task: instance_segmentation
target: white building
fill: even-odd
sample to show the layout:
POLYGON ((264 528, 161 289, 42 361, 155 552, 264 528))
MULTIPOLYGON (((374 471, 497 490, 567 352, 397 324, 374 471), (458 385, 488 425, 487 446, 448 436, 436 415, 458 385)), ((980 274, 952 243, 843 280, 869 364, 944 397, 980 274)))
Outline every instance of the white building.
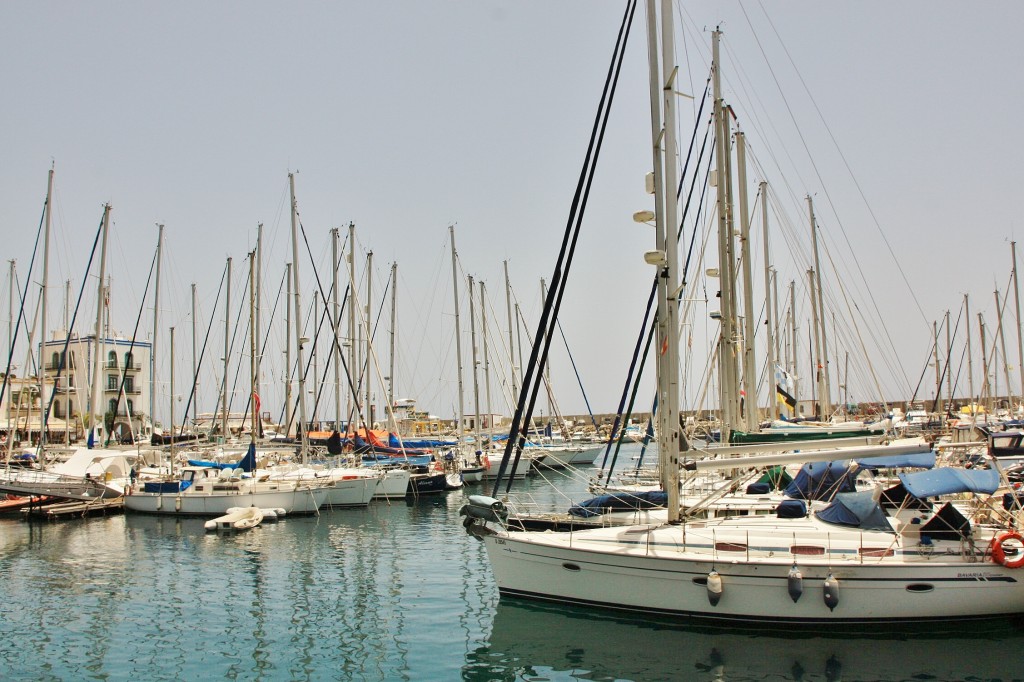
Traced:
POLYGON ((44 343, 44 375, 57 386, 50 416, 75 422, 86 431, 92 421, 85 416, 95 414, 104 418, 95 437, 105 439, 108 427, 113 437, 120 440, 129 440, 132 434, 147 439, 151 433, 151 412, 149 399, 151 343, 144 341, 116 338, 101 338, 98 345, 95 335, 82 336, 72 333, 70 338, 61 337, 63 333, 54 333, 55 338, 44 343), (99 362, 98 374, 100 384, 95 394, 90 388, 96 362, 99 362), (99 395, 96 409, 92 408, 93 395, 99 395))

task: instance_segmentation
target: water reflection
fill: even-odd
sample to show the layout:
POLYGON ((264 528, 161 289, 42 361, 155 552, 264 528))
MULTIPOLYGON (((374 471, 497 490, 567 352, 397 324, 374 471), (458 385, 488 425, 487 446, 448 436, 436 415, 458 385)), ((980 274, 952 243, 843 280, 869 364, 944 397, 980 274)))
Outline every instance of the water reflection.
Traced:
POLYGON ((791 680, 798 682, 868 680, 882 682, 889 680, 1013 680, 1022 678, 1018 653, 1024 646, 1024 631, 1016 624, 968 625, 956 632, 934 633, 824 636, 813 634, 755 633, 679 627, 620 618, 585 609, 545 605, 502 599, 497 607, 488 643, 469 653, 461 677, 468 682, 487 680, 699 680, 718 681, 791 680))

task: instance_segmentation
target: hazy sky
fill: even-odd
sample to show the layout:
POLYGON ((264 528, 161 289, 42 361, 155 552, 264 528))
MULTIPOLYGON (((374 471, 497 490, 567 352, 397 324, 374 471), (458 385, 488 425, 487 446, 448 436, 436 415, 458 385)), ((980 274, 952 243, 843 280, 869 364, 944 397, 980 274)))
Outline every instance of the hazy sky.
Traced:
MULTIPOLYGON (((258 222, 265 224, 264 290, 268 315, 291 254, 287 173, 294 170, 301 218, 323 283, 329 287, 330 229, 356 223, 360 260, 372 249, 374 308, 380 304, 391 261, 399 264, 397 393, 444 417, 454 413, 453 309, 447 226, 455 224, 461 271, 487 281, 491 335, 506 334, 502 261, 507 259, 516 296, 533 328, 539 307, 540 279, 551 275, 625 2, 178 2, 8 2, 0 5, 0 195, 4 261, 14 258, 24 283, 52 162, 56 175, 49 327, 62 324, 64 280, 77 292, 105 201, 114 207, 109 259, 114 325, 130 338, 157 238, 156 223, 166 224, 160 327, 179 329, 179 377, 191 370, 190 284, 198 283, 201 333, 215 316, 204 385, 213 386, 221 355, 223 312, 212 308, 226 257, 234 257, 233 307, 239 302, 258 222)), ((1018 236, 1021 132, 1024 5, 1014 2, 686 2, 677 4, 679 90, 700 97, 707 77, 712 27, 722 26, 724 90, 751 147, 750 183, 768 180, 773 194, 771 250, 782 290, 792 278, 803 298, 809 234, 805 196, 813 195, 828 261, 822 268, 840 352, 851 354, 850 398, 908 397, 927 362, 932 323, 971 295, 972 325, 983 312, 990 343, 997 325, 993 290, 1005 293, 1010 271, 1010 241, 1018 236)), ((612 412, 618 400, 652 274, 641 255, 653 246, 653 231, 632 221, 632 212, 652 206, 642 181, 652 162, 643 3, 636 17, 563 309, 562 324, 593 409, 612 412)), ((701 391, 716 284, 695 276, 693 314, 685 330, 693 355, 687 370, 689 405, 701 391)), ((279 306, 264 367, 264 409, 279 410, 284 324, 279 306)), ((554 390, 565 413, 586 409, 562 348, 552 357, 554 390)), ((681 99, 679 138, 685 153, 699 103, 681 99)), ((90 283, 78 330, 92 329, 95 283, 90 283)), ((755 284, 762 291, 760 219, 754 222, 755 284)), ((313 266, 302 256, 304 307, 313 301, 313 266)), ((1016 365, 1011 290, 1006 353, 1016 365)), ((386 322, 378 333, 377 355, 387 364, 386 322)), ((494 411, 506 412, 494 369, 494 411)), ((695 273, 718 264, 712 237, 710 254, 695 273)), ((496 336, 490 339, 494 364, 505 350, 496 336)), ((166 396, 167 360, 162 359, 157 378, 166 396)), ((918 395, 935 393, 930 373, 918 395)), ((709 223, 703 213, 697 250, 709 223)), ((473 410, 467 371, 467 413, 473 410)))

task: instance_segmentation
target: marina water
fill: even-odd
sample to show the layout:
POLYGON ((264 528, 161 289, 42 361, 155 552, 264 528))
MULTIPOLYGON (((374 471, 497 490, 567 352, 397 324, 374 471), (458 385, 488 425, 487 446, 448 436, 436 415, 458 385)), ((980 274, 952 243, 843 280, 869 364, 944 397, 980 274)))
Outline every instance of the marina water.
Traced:
MULTIPOLYGON (((468 494, 491 490, 478 487, 438 496, 290 518, 235 535, 205 532, 202 520, 133 515, 53 522, 0 519, 0 601, 3 605, 0 669, 1 680, 617 680, 1024 680, 1024 628, 1011 622, 904 633, 745 632, 623 617, 591 610, 499 599, 481 544, 463 532, 458 511, 468 494)), ((513 488, 559 510, 588 496, 582 481, 561 482, 557 493, 546 481, 534 479, 513 488)))

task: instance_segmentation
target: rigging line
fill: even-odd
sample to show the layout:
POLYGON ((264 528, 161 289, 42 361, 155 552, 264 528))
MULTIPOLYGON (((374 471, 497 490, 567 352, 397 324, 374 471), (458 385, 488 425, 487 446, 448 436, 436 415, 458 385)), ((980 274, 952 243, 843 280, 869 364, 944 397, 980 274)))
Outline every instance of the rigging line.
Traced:
MULTIPOLYGON (((861 186, 852 170, 835 137, 827 123, 819 107, 791 56, 788 51, 770 17, 761 3, 761 8, 787 56, 815 109, 846 168, 866 207, 880 235, 907 288, 926 325, 928 321, 911 285, 907 279, 906 274, 901 268, 892 247, 887 238, 861 186)), ((828 201, 831 205, 831 197, 828 201)), ((744 7, 744 16, 746 12, 744 7)))
POLYGON ((37 234, 32 254, 26 279, 26 286, 25 290, 20 298, 18 319, 13 333, 11 346, 9 350, 7 362, 2 384, 0 387, 0 404, 3 404, 3 400, 10 378, 14 352, 17 336, 21 326, 24 314, 24 306, 28 291, 28 283, 30 283, 33 269, 44 224, 48 200, 44 200, 44 205, 37 230, 37 234))
MULTIPOLYGON (((941 399, 941 386, 945 383, 947 374, 949 370, 950 359, 949 355, 950 349, 947 349, 945 356, 941 374, 938 380, 938 384, 935 398, 933 401, 930 412, 935 412, 937 409, 938 403, 941 399)), ((945 328, 948 330, 948 320, 944 320, 940 329, 945 328)), ((949 397, 949 402, 952 403, 952 394, 949 397)))
POLYGON ((606 465, 611 448, 612 439, 621 437, 619 430, 624 414, 623 412, 629 391, 629 387, 633 384, 633 377, 637 367, 637 363, 642 347, 645 334, 652 309, 652 303, 656 300, 657 286, 656 278, 652 285, 644 315, 631 360, 615 417, 609 437, 601 467, 603 470, 606 465))
MULTIPOLYGON (((523 381, 523 386, 531 386, 531 391, 521 391, 510 431, 510 437, 501 461, 492 496, 496 496, 514 449, 513 472, 519 463, 525 439, 518 433, 521 423, 529 423, 537 397, 540 382, 533 375, 546 361, 551 335, 543 333, 550 327, 549 315, 557 317, 564 288, 563 277, 563 264, 567 275, 588 197, 590 186, 600 151, 625 52, 636 4, 635 0, 631 0, 627 4, 617 36, 613 54, 591 132, 589 143, 572 202, 559 253, 547 298, 539 320, 530 358, 523 381)), ((509 476, 506 492, 511 489, 513 477, 509 476)))
MULTIPOLYGON (((899 355, 889 332, 888 326, 883 324, 881 326, 886 338, 889 343, 889 347, 892 351, 895 358, 899 355)), ((826 239, 822 239, 822 243, 828 260, 834 271, 838 272, 826 239)), ((909 388, 910 384, 909 378, 907 376, 902 363, 897 362, 896 364, 906 383, 906 388, 909 388)), ((840 282, 839 288, 843 293, 845 298, 846 293, 844 288, 840 282)), ((868 297, 874 304, 874 301, 869 289, 868 293, 868 297)), ((876 305, 875 310, 879 317, 878 319, 881 320, 881 316, 876 305)), ((866 349, 865 351, 865 357, 866 355, 866 349)))
MULTIPOLYGON (((308 255, 322 300, 327 301, 322 283, 312 255, 311 249, 301 219, 298 220, 299 230, 308 255)), ((339 356, 345 355, 338 341, 339 332, 335 320, 332 316, 331 321, 331 326, 333 333, 332 351, 336 351, 339 356)), ((358 392, 356 387, 353 383, 349 367, 342 356, 342 368, 344 369, 353 396, 358 396, 358 392)), ((358 400, 353 401, 357 420, 363 423, 364 428, 368 428, 366 422, 365 416, 359 407, 358 400)), ((339 261, 333 264, 337 269, 344 258, 345 248, 339 249, 339 261)), ((346 303, 350 297, 349 293, 354 296, 354 292, 350 292, 351 284, 346 287, 346 295, 345 299, 346 303)), ((307 361, 307 367, 303 371, 303 379, 305 379, 309 364, 307 361)), ((366 321, 361 319, 361 314, 360 319, 365 329, 368 326, 366 321)), ((352 410, 350 410, 348 416, 349 423, 351 421, 351 414, 352 410)), ((353 310, 358 312, 358 306, 353 305, 353 310)), ((341 320, 341 315, 339 314, 337 322, 341 320)), ((347 235, 346 241, 342 246, 347 246, 347 235)), ((371 273, 367 273, 367 279, 371 273)), ((361 389, 361 380, 359 386, 361 389)), ((369 329, 367 333, 369 336, 369 329)))
MULTIPOLYGON (((138 331, 142 315, 145 309, 145 304, 157 259, 157 252, 154 252, 142 297, 129 348, 128 355, 134 359, 133 352, 137 338, 138 331)), ((70 344, 70 329, 74 328, 74 324, 85 287, 85 281, 88 277, 88 269, 87 269, 71 321, 65 342, 54 384, 54 390, 50 401, 51 405, 56 395, 56 378, 60 376, 60 372, 63 368, 65 360, 64 356, 70 344)), ((113 419, 115 423, 119 408, 122 395, 125 395, 125 386, 129 367, 127 358, 124 363, 115 400, 115 408, 113 412, 113 419)), ((129 408, 128 412, 129 422, 129 429, 132 434, 132 443, 136 441, 134 430, 131 427, 131 412, 129 408)), ((106 430, 105 446, 110 444, 112 428, 106 430)), ((48 404, 45 416, 49 415, 50 405, 48 404)), ((88 265, 91 267, 92 256, 88 265)), ((152 405, 149 410, 152 414, 152 405)))
MULTIPOLYGON (((634 383, 633 376, 642 341, 649 316, 656 297, 657 277, 652 281, 652 288, 629 369, 610 436, 615 436, 623 416, 622 412, 630 385, 634 383)), ((708 78, 701 102, 697 117, 696 117, 686 160, 683 166, 676 197, 676 202, 681 197, 687 169, 691 160, 697 132, 700 128, 703 109, 706 102, 710 83, 708 78)), ((695 168, 677 232, 677 239, 682 237, 684 225, 689 212, 697 178, 699 174, 695 168)), ((695 229, 691 238, 686 260, 682 272, 679 298, 686 286, 686 277, 698 231, 695 229)), ((704 156, 711 128, 709 121, 705 128, 705 133, 696 163, 698 170, 704 156)), ((702 206, 707 186, 708 171, 706 173, 698 206, 702 206)), ((602 465, 602 469, 607 460, 611 445, 611 440, 609 440, 602 465)), ((698 207, 698 215, 695 224, 699 224, 700 215, 698 207)), ((616 446, 616 456, 619 450, 616 446)), ((630 406, 630 415, 632 410, 630 406)))
MULTIPOLYGON (((239 298, 241 299, 229 347, 229 358, 233 351, 242 314, 251 305, 246 295, 249 290, 249 278, 245 275, 245 284, 239 298)), ((227 401, 227 418, 224 426, 226 431, 231 431, 228 427, 231 409, 237 388, 243 357, 239 353, 236 367, 235 376, 231 385, 230 396, 227 401)), ((243 339, 249 337, 252 320, 247 319, 246 326, 243 332, 243 339)), ((248 403, 243 418, 243 426, 248 418, 248 403)), ((225 375, 225 389, 227 379, 225 375)))
MULTIPOLYGON (((215 315, 211 315, 210 320, 198 361, 196 366, 188 401, 183 412, 183 419, 179 433, 179 436, 183 436, 187 420, 188 413, 193 401, 196 397, 199 375, 200 370, 212 329, 215 315)), ((222 273, 222 277, 213 305, 212 309, 216 310, 219 299, 224 286, 227 275, 227 265, 226 263, 222 273)), ((173 424, 171 424, 172 434, 173 441, 173 424)), ((170 358, 172 364, 175 358, 170 358)), ((171 396, 172 402, 174 396, 171 396)))
MULTIPOLYGON (((824 180, 810 151, 806 141, 797 123, 796 118, 790 105, 788 100, 785 96, 775 72, 770 63, 758 36, 752 25, 744 7, 743 7, 741 3, 741 7, 747 20, 754 35, 755 40, 764 58, 770 72, 777 87, 792 121, 797 130, 797 134, 805 151, 818 179, 822 186, 822 190, 833 212, 836 216, 840 231, 849 249, 851 254, 853 254, 854 250, 844 227, 833 202, 827 186, 824 182, 824 180)), ((870 285, 860 265, 860 261, 855 258, 853 260, 857 271, 860 275, 869 294, 869 298, 875 310, 875 313, 880 320, 882 317, 881 313, 878 308, 876 299, 871 293, 870 285)), ((898 263, 892 250, 891 246, 882 231, 880 225, 874 215, 869 206, 868 207, 869 211, 875 220, 875 224, 888 250, 894 261, 898 263)), ((927 322, 927 320, 919 303, 914 295, 909 283, 906 278, 906 275, 901 268, 897 268, 913 298, 923 319, 927 322)), ((774 26, 771 22, 770 18, 768 18, 769 24, 772 25, 773 30, 775 30, 774 26)), ((855 185, 860 189, 860 185, 856 183, 856 179, 854 178, 855 185)), ((866 197, 864 197, 863 192, 861 192, 862 196, 867 204, 866 197)), ((797 65, 793 64, 795 71, 797 65)), ((793 63, 791 56, 790 58, 791 63, 793 63)), ((888 337, 888 332, 886 329, 886 334, 888 337)), ((778 34, 776 30, 776 35, 778 38, 778 34)), ((785 51, 785 47, 783 43, 783 48, 785 51)), ((847 164, 847 168, 849 171, 849 167, 847 164)), ((788 50, 786 53, 789 56, 788 50)))
MULTIPOLYGON (((654 313, 647 332, 635 379, 633 383, 626 412, 624 416, 626 420, 631 419, 636 398, 639 388, 642 371, 647 361, 657 327, 657 312, 654 313)), ((605 486, 609 484, 612 473, 616 465, 621 446, 625 437, 625 428, 618 433, 615 450, 608 470, 605 486)), ((656 409, 658 400, 657 391, 655 391, 654 405, 652 409, 652 416, 649 420, 653 418, 653 413, 656 409)), ((644 335, 645 330, 641 328, 641 334, 638 340, 638 346, 644 335)), ((634 365, 637 359, 634 355, 634 365)), ((603 461, 601 469, 605 467, 603 461)), ((610 449, 611 440, 608 445, 610 449)), ((656 295, 656 283, 655 290, 656 295)))

